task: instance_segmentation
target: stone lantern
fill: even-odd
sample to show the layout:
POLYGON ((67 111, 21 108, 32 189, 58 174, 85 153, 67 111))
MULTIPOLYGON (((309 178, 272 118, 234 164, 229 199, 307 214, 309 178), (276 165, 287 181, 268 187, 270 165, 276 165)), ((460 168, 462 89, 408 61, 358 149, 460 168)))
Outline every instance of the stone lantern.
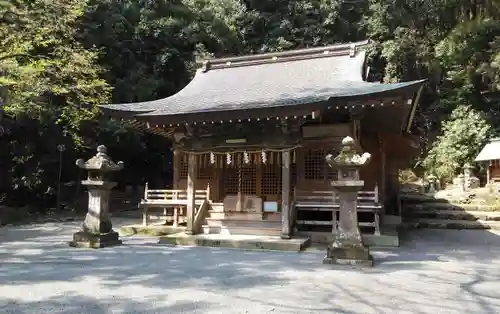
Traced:
POLYGON ((365 153, 360 156, 356 151, 354 147, 354 141, 351 137, 347 137, 342 140, 342 148, 338 156, 334 157, 330 154, 326 157, 326 161, 330 167, 338 169, 338 176, 337 180, 331 182, 333 191, 338 197, 340 206, 338 227, 333 229, 334 237, 334 242, 328 246, 326 255, 323 261, 324 264, 345 264, 352 265, 373 266, 373 260, 368 248, 364 246, 358 224, 357 211, 357 200, 358 192, 364 187, 364 181, 360 179, 359 171, 361 167, 368 163, 371 157, 370 153, 365 153))
POLYGON ((88 178, 81 183, 88 189, 88 212, 82 225, 81 230, 73 234, 73 241, 70 242, 70 246, 76 247, 99 248, 110 246, 119 245, 122 243, 117 232, 112 229, 112 224, 109 215, 109 199, 111 190, 118 183, 110 181, 110 173, 122 170, 124 166, 123 162, 114 163, 107 154, 107 148, 101 144, 97 149, 97 154, 86 162, 80 159, 75 162, 77 166, 88 171, 88 178))
POLYGON ((467 190, 471 189, 478 188, 480 180, 476 177, 474 175, 472 172, 473 167, 468 163, 465 163, 463 167, 464 181, 465 179, 465 186, 467 190))
POLYGON ((438 189, 438 178, 434 175, 432 174, 427 177, 428 187, 428 189, 427 193, 436 193, 436 192, 438 189))

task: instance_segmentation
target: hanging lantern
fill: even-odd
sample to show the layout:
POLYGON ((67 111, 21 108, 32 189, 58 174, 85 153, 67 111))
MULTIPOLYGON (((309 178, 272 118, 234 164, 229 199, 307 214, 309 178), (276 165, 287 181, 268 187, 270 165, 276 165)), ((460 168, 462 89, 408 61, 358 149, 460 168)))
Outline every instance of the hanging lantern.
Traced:
POLYGON ((226 163, 229 165, 231 165, 232 161, 232 158, 230 153, 227 153, 226 158, 226 163))
POLYGON ((266 163, 267 161, 267 155, 265 151, 262 151, 261 153, 261 157, 262 163, 266 163))
POLYGON ((215 164, 215 155, 212 151, 210 154, 210 162, 211 164, 215 164))
POLYGON ((245 151, 243 156, 244 162, 245 164, 249 164, 250 162, 249 156, 247 152, 246 153, 245 151))

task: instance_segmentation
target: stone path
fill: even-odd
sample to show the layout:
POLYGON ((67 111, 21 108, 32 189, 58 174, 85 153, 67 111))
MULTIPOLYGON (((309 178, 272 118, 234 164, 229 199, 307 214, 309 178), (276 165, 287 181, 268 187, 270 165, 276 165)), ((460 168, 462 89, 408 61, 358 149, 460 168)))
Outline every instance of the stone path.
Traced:
MULTIPOLYGON (((500 313, 500 234, 485 231, 417 230, 408 236, 403 247, 397 250, 376 250, 375 255, 377 264, 375 268, 367 270, 355 270, 321 265, 323 252, 293 253, 269 252, 254 252, 224 249, 158 246, 152 238, 124 238, 124 246, 99 250, 71 249, 66 243, 79 223, 69 222, 4 228, 0 228, 0 313, 84 313, 88 314, 107 313, 236 313, 399 313, 500 313)), ((119 224, 132 223, 122 218, 119 224)))

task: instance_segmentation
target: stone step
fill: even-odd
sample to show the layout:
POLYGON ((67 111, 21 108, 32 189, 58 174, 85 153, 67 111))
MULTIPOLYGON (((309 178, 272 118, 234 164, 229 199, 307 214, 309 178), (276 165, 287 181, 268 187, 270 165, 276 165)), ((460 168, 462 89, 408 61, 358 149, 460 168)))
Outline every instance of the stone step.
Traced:
POLYGON ((206 218, 206 225, 213 226, 232 226, 237 227, 258 228, 262 228, 281 229, 281 221, 263 220, 255 220, 233 219, 219 219, 208 217, 210 218, 206 218))
POLYGON ((209 213, 208 217, 213 220, 240 220, 240 221, 244 220, 261 221, 263 217, 263 213, 243 212, 225 212, 213 211, 209 211, 209 213))
POLYGON ((476 211, 483 211, 492 212, 499 211, 500 207, 496 206, 481 205, 475 204, 464 204, 442 203, 413 203, 411 204, 404 204, 403 206, 405 211, 421 210, 432 209, 455 210, 461 211, 465 210, 476 211))
POLYGON ((216 234, 243 235, 247 234, 249 235, 253 234, 257 235, 278 236, 281 234, 281 221, 257 220, 247 220, 230 218, 232 219, 218 219, 210 217, 206 219, 206 224, 202 226, 204 233, 209 234, 216 234))
POLYGON ((202 228, 204 234, 209 234, 232 235, 247 235, 270 236, 281 236, 281 228, 260 228, 248 226, 230 226, 224 225, 220 226, 208 225, 203 225, 202 228))
POLYGON ((398 196, 400 196, 400 200, 406 203, 429 203, 427 202, 436 203, 448 203, 450 202, 446 199, 442 198, 437 198, 431 195, 428 195, 416 193, 402 193, 398 196))
POLYGON ((308 246, 310 242, 309 238, 302 238, 282 239, 278 236, 240 235, 236 235, 228 236, 226 235, 210 234, 188 235, 181 233, 159 237, 159 244, 199 246, 220 247, 234 248, 246 250, 271 250, 284 251, 299 252, 303 250, 308 246))
POLYGON ((466 220, 473 221, 477 220, 492 221, 500 221, 500 212, 476 211, 445 210, 435 209, 423 209, 412 212, 413 217, 434 219, 447 220, 466 220))
POLYGON ((210 211, 213 212, 222 212, 224 211, 224 207, 223 203, 211 203, 210 206, 210 211))
POLYGON ((404 224, 405 227, 410 228, 420 228, 443 229, 489 229, 500 230, 500 222, 496 221, 492 221, 476 220, 473 221, 469 220, 452 220, 432 219, 420 218, 415 220, 406 222, 404 224))

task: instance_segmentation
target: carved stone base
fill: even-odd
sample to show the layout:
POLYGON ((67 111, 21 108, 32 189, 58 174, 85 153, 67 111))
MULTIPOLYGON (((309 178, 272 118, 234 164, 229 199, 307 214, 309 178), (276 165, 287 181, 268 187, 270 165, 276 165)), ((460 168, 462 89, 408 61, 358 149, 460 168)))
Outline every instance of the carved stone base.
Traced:
POLYGON ((327 248, 326 256, 323 260, 323 264, 335 264, 346 265, 372 267, 373 265, 373 259, 370 253, 368 248, 361 245, 347 245, 340 247, 335 247, 331 246, 327 248))
POLYGON ((83 231, 80 231, 73 234, 73 240, 68 244, 72 247, 83 248, 101 248, 120 245, 123 243, 119 238, 119 234, 114 231, 104 234, 100 234, 98 235, 83 231))

